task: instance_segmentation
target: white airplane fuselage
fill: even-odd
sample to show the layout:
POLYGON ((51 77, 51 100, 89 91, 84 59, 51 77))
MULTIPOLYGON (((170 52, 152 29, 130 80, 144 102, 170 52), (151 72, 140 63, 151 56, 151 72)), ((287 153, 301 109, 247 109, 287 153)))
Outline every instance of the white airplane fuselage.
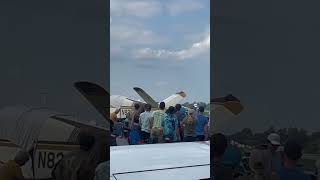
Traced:
MULTIPOLYGON (((133 107, 135 103, 139 103, 143 105, 147 103, 153 105, 152 109, 157 109, 158 107, 159 102, 155 102, 149 95, 140 88, 134 88, 134 90, 146 101, 134 100, 129 98, 125 96, 117 95, 111 95, 110 98, 110 114, 116 110, 116 109, 120 109, 120 113, 118 114, 118 118, 122 119, 125 118, 127 113, 133 110, 133 107)), ((187 95, 183 92, 179 92, 175 94, 174 94, 163 100, 160 102, 164 102, 166 106, 166 108, 170 106, 174 106, 182 101, 186 96, 187 95)))

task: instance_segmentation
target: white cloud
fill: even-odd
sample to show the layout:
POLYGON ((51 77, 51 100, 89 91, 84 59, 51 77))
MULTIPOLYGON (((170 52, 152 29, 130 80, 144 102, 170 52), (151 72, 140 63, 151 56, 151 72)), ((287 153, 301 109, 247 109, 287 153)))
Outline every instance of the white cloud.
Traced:
POLYGON ((162 8, 162 4, 153 0, 111 0, 110 3, 111 16, 133 16, 141 18, 149 18, 154 16, 161 12, 162 8))
POLYGON ((130 24, 123 24, 121 25, 117 24, 113 24, 110 29, 111 45, 115 45, 115 44, 127 46, 134 45, 152 45, 162 43, 166 41, 166 39, 161 37, 157 35, 151 30, 146 29, 142 26, 130 24))
POLYGON ((190 48, 174 51, 162 49, 158 50, 156 50, 149 48, 145 48, 137 50, 133 52, 133 56, 138 59, 168 59, 183 60, 193 58, 197 56, 205 54, 209 52, 210 46, 210 33, 208 32, 205 38, 202 40, 198 42, 192 44, 190 48))
POLYGON ((175 0, 170 3, 166 4, 166 7, 170 14, 171 15, 176 15, 187 12, 197 11, 202 9, 205 8, 205 5, 198 0, 175 0))

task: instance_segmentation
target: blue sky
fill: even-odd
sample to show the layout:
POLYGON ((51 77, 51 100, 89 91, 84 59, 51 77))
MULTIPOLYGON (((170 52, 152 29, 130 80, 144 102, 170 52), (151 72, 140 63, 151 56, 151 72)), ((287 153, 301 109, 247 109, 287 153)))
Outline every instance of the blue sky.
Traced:
POLYGON ((141 87, 148 93, 158 101, 160 101, 172 94, 182 90, 187 93, 187 97, 184 101, 200 101, 209 102, 210 92, 210 29, 210 0, 111 0, 111 30, 110 35, 111 39, 110 43, 111 47, 110 63, 111 73, 110 85, 111 94, 123 95, 133 98, 139 98, 132 88, 135 87, 141 87))

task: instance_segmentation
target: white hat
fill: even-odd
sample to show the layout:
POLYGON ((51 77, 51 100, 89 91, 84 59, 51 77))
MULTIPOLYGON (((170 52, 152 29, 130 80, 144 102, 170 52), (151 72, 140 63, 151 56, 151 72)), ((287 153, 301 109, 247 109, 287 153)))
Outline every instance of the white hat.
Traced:
POLYGON ((267 138, 271 143, 273 145, 281 145, 280 142, 280 136, 276 133, 271 133, 267 138))

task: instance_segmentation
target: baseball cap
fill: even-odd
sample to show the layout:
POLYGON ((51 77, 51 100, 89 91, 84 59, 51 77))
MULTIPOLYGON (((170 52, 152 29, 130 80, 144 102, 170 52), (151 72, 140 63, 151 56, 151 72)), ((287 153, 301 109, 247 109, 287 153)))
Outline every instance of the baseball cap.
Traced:
POLYGON ((270 142, 272 145, 281 145, 280 142, 280 136, 276 133, 271 133, 267 138, 270 142))

